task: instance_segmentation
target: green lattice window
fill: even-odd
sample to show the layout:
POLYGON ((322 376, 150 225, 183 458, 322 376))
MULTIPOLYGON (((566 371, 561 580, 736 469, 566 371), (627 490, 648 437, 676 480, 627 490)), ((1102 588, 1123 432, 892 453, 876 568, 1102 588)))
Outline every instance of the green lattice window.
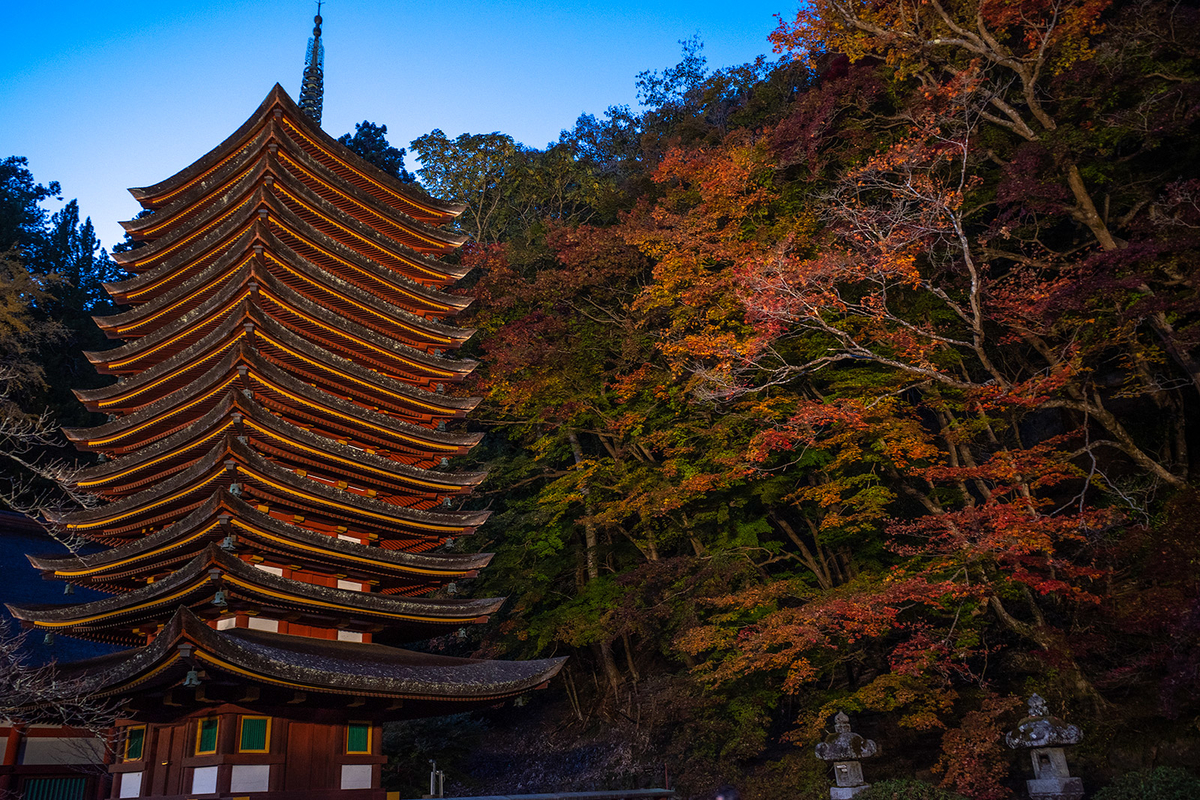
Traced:
POLYGON ((269 748, 270 717, 244 716, 240 718, 239 747, 239 752, 267 752, 269 748))
POLYGON ((87 786, 87 779, 83 777, 54 777, 50 778, 30 778, 25 781, 24 788, 24 797, 28 800, 83 800, 87 786))
POLYGON ((347 727, 347 744, 346 751, 350 754, 371 752, 371 724, 367 722, 350 722, 347 727))
POLYGON ((196 744, 195 753, 199 755, 216 753, 217 749, 217 738, 219 722, 217 718, 206 718, 198 721, 196 744))
POLYGON ((144 747, 146 730, 144 726, 126 728, 126 735, 124 759, 128 761, 142 760, 144 747))

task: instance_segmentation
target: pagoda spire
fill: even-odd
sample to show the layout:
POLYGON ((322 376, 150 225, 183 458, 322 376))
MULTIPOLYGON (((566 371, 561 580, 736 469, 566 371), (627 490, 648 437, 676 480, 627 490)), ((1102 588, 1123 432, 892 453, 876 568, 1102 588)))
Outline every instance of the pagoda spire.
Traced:
POLYGON ((321 40, 321 27, 323 20, 320 14, 321 2, 318 2, 318 12, 314 19, 313 36, 308 40, 301 92, 298 105, 302 111, 319 126, 321 122, 323 103, 323 46, 321 40))

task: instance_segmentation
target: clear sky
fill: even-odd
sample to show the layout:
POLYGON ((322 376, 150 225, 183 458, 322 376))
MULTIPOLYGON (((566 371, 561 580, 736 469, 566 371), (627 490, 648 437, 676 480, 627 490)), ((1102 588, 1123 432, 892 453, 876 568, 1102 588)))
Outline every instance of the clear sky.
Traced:
MULTIPOLYGON (((316 4, 307 0, 23 0, 3 3, 4 46, 0 47, 0 156, 25 155, 37 181, 60 180, 65 198, 77 197, 107 247, 122 238, 118 223, 140 210, 124 188, 152 184, 182 169, 227 137, 250 115, 276 81, 297 99, 305 49, 316 4)), ((325 93, 323 128, 337 137, 364 119, 388 126, 388 140, 398 147, 437 127, 451 135, 502 131, 529 145, 543 147, 584 112, 600 115, 609 105, 635 104, 634 76, 641 70, 666 68, 679 62, 679 40, 699 33, 710 67, 731 66, 771 52, 766 37, 776 24, 773 14, 794 15, 797 0, 606 0, 496 0, 412 2, 397 0, 330 0, 324 5, 325 93)))

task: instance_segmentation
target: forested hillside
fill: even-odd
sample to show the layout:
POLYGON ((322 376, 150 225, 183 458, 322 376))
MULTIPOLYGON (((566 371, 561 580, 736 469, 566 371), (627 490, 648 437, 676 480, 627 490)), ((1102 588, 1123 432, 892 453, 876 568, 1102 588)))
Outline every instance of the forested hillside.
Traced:
POLYGON ((857 716, 887 753, 874 774, 923 775, 974 797, 1001 796, 1014 759, 997 740, 1035 689, 1089 734, 1080 754, 1094 785, 1122 769, 1197 758, 1200 617, 1195 460, 1200 385, 1197 24, 1194 8, 1158 2, 824 3, 782 22, 773 38, 783 60, 709 71, 694 40, 678 66, 637 78, 645 110, 584 117, 547 150, 527 150, 498 134, 449 140, 438 131, 412 143, 429 191, 468 203, 479 350, 490 478, 483 500, 498 512, 471 547, 499 553, 476 590, 510 596, 506 620, 480 643, 490 655, 572 654, 558 712, 583 728, 602 719, 639 741, 646 761, 665 761, 690 793, 734 780, 760 795, 786 797, 824 775, 810 748, 839 707, 857 716))
MULTIPOLYGON (((1022 715, 1020 698, 1036 691, 1087 735, 1071 756, 1093 788, 1130 768, 1200 763, 1200 435, 1200 14, 1193 6, 1153 0, 814 1, 772 35, 779 59, 710 71, 699 40, 685 40, 680 64, 637 76, 641 107, 583 116, 546 149, 527 148, 502 133, 418 137, 406 154, 430 194, 469 205, 460 225, 475 241, 464 249, 479 371, 465 392, 487 398, 469 422, 489 435, 472 456, 491 476, 468 503, 495 511, 487 526, 453 548, 497 553, 491 568, 459 592, 510 598, 498 624, 435 643, 450 650, 509 658, 572 655, 564 675, 517 712, 397 728, 395 786, 418 789, 426 757, 437 756, 462 791, 567 789, 669 774, 689 797, 730 781, 755 798, 821 797, 825 767, 810 754, 838 708, 885 748, 869 777, 917 775, 973 798, 1003 798, 1023 767, 998 740, 1022 715), (546 741, 573 743, 538 786, 484 757, 515 753, 529 769, 546 741)), ((50 280, 29 289, 12 256, 4 262, 10 289, 35 299, 37 326, 9 306, 6 323, 14 357, 61 349, 81 305, 50 280)), ((409 176, 382 129, 366 123, 343 141, 399 176, 409 176)), ((40 388, 34 369, 21 408, 36 411, 70 387, 40 388)), ((41 227, 90 235, 67 210, 41 227)), ((63 272, 25 249, 34 276, 63 272)), ((55 361, 54 381, 92 381, 55 361)))

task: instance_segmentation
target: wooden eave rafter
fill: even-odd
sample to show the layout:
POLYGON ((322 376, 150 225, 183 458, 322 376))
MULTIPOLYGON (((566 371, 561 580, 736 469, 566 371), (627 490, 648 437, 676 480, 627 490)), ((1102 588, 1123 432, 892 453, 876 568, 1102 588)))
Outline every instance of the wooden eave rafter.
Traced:
POLYGON ((304 470, 309 477, 333 484, 346 479, 365 486, 377 487, 387 494, 425 501, 430 508, 444 497, 466 493, 483 480, 487 473, 454 473, 416 468, 344 445, 325 437, 314 434, 268 412, 254 401, 239 394, 234 394, 187 428, 124 457, 87 469, 80 473, 75 482, 83 490, 108 497, 121 497, 182 471, 221 443, 225 433, 242 436, 254 447, 287 468, 304 470))
POLYGON ((345 213, 380 231, 385 236, 405 243, 404 234, 410 231, 419 237, 421 245, 408 244, 415 249, 437 246, 440 253, 456 249, 468 241, 470 236, 418 221, 381 203, 357 187, 325 176, 331 175, 320 162, 312 158, 302 150, 294 151, 289 147, 278 152, 277 163, 280 169, 290 174, 305 187, 345 213))
POLYGON ((271 185, 271 192, 298 217, 308 222, 312 228, 352 249, 362 257, 392 269, 402 275, 427 286, 444 288, 457 282, 471 270, 469 266, 444 262, 404 242, 384 235, 373 227, 346 213, 298 181, 278 180, 271 185))
POLYGON ((237 550, 247 549, 317 573, 342 574, 361 580, 377 580, 383 592, 413 593, 434 590, 453 580, 473 577, 491 561, 492 554, 410 553, 364 545, 317 532, 271 517, 228 493, 220 491, 201 508, 157 532, 112 549, 79 557, 27 557, 44 577, 124 591, 144 584, 146 575, 158 574, 173 564, 192 559, 199 551, 232 535, 237 550))
POLYGON ((269 414, 261 413, 257 417, 243 418, 242 425, 248 440, 273 460, 289 466, 298 474, 331 486, 374 497, 377 492, 384 501, 421 510, 432 510, 450 497, 468 493, 485 477, 487 473, 452 473, 412 467, 380 456, 338 444, 328 438, 315 435, 269 414))
POLYGON ((482 438, 482 434, 438 431, 409 423, 337 398, 303 383, 254 353, 229 353, 223 362, 181 391, 114 422, 88 429, 64 429, 64 433, 77 447, 116 456, 139 449, 185 428, 204 416, 231 393, 249 391, 257 403, 316 434, 378 452, 399 462, 424 468, 437 465, 443 459, 467 453, 482 438))
POLYGON ((108 460, 81 472, 75 483, 80 489, 99 496, 112 499, 135 493, 152 483, 159 482, 188 468, 203 457, 231 431, 237 432, 239 420, 237 407, 242 405, 236 393, 225 397, 199 420, 167 437, 135 450, 126 456, 108 460))
POLYGON ((178 268, 181 255, 196 253, 197 244, 206 240, 205 234, 226 228, 229 220, 244 222, 247 215, 266 209, 281 214, 285 207, 296 219, 303 220, 314 231, 337 242, 349 251, 404 280, 409 280, 426 287, 442 288, 455 282, 469 271, 469 267, 447 264, 400 241, 394 240, 331 204, 285 172, 282 180, 264 168, 247 175, 214 202, 209 214, 200 214, 188 220, 193 224, 176 227, 167 235, 136 249, 116 254, 115 259, 131 272, 141 275, 168 263, 178 268))
POLYGON ((403 210, 380 202, 312 158, 288 135, 288 129, 272 120, 240 151, 238 157, 225 163, 210 179, 196 184, 150 215, 120 223, 137 240, 154 241, 175 235, 180 230, 205 224, 221 206, 220 200, 246 190, 246 184, 254 185, 268 175, 293 185, 300 185, 334 206, 342 213, 357 220, 386 237, 422 253, 446 253, 466 242, 467 236, 436 227, 407 215, 403 210))
POLYGON ((84 354, 99 372, 107 374, 134 374, 142 372, 200 340, 232 315, 239 314, 245 319, 248 304, 255 305, 298 336, 310 337, 320 345, 365 368, 379 370, 417 386, 428 387, 440 382, 459 383, 475 368, 476 362, 431 355, 365 327, 352 320, 334 313, 295 292, 252 261, 240 270, 240 277, 225 282, 217 292, 194 309, 148 335, 117 348, 84 354))
POLYGON ((347 629, 368 630, 383 625, 393 632, 399 627, 416 638, 437 635, 438 629, 482 622, 502 605, 503 597, 473 600, 408 598, 327 587, 283 577, 258 569, 210 543, 187 564, 164 578, 131 591, 85 603, 68 606, 8 606, 17 619, 38 629, 53 631, 80 638, 98 638, 138 645, 145 638, 136 632, 148 622, 164 621, 180 606, 190 607, 214 618, 224 612, 213 606, 212 599, 218 589, 225 590, 230 613, 240 606, 257 611, 263 618, 299 617, 302 624, 329 624, 332 619, 340 620, 347 629))
POLYGON ((286 120, 288 127, 300 135, 297 139, 308 153, 315 149, 324 155, 321 163, 384 204, 392 206, 417 219, 438 225, 461 214, 465 206, 421 196, 413 189, 368 163, 328 136, 307 118, 280 85, 276 84, 253 115, 236 131, 214 149, 185 169, 154 185, 129 190, 145 208, 158 208, 171 202, 173 198, 195 185, 209 179, 221 169, 226 162, 236 159, 259 130, 273 120, 286 120))
POLYGON ((220 488, 279 508, 279 513, 330 528, 352 524, 362 529, 373 529, 411 538, 420 549, 431 549, 450 538, 470 533, 485 521, 490 512, 433 512, 395 505, 321 484, 274 464, 237 439, 226 439, 225 447, 216 447, 185 471, 144 490, 98 508, 50 516, 51 521, 62 526, 64 530, 97 539, 117 539, 139 534, 165 520, 173 520, 204 505, 220 488))
MULTIPOLYGON (((131 256, 156 248, 158 257, 153 265, 148 264, 154 253, 139 256, 139 263, 146 267, 140 274, 120 282, 103 284, 115 301, 133 305, 144 303, 184 282, 218 260, 237 244, 242 235, 252 230, 260 241, 270 231, 319 267, 387 302, 433 316, 453 316, 471 304, 470 298, 448 293, 433 285, 427 285, 368 257, 316 228, 264 187, 257 187, 252 194, 205 229, 161 248, 154 245, 130 251, 131 256)), ((442 262, 422 257, 423 261, 438 265, 442 262)))
POLYGON ((77 448, 102 453, 110 457, 128 453, 176 433, 207 414, 233 391, 237 391, 240 375, 236 368, 236 353, 226 355, 225 360, 182 391, 168 396, 133 413, 92 428, 64 428, 63 433, 77 448))
POLYGON ((297 422, 298 426, 344 444, 351 444, 368 452, 377 452, 393 460, 416 467, 429 468, 444 464, 446 459, 465 454, 483 438, 480 433, 449 433, 411 424, 328 395, 288 376, 283 371, 264 365, 247 375, 257 401, 277 414, 297 422))
POLYGON ((244 320, 236 316, 229 317, 204 338, 156 365, 119 383, 100 389, 74 392, 78 399, 89 409, 110 413, 133 413, 188 385, 231 352, 243 353, 250 349, 327 392, 368 408, 384 408, 411 421, 430 421, 463 417, 480 402, 478 398, 459 398, 415 388, 403 381, 364 368, 293 333, 253 306, 248 306, 244 320))
POLYGON ((245 232, 225 256, 182 284, 129 311, 107 317, 93 317, 94 321, 111 338, 141 338, 169 325, 172 320, 191 314, 210 297, 232 283, 246 285, 257 276, 265 281, 269 275, 278 285, 380 334, 425 351, 457 348, 473 335, 474 331, 430 320, 380 298, 330 274, 290 250, 260 225, 245 232), (261 258, 254 252, 256 243, 263 246, 261 258))

